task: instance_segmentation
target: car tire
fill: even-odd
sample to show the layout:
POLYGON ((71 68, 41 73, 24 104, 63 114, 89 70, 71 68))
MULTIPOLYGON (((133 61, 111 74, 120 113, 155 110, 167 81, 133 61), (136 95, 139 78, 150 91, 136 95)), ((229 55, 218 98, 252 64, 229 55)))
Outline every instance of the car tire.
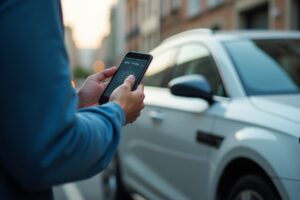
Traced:
POLYGON ((231 189, 228 196, 227 200, 279 200, 281 199, 278 194, 278 193, 272 184, 272 183, 262 176, 261 176, 253 174, 251 175, 246 175, 237 180, 236 182, 231 189))
POLYGON ((115 156, 115 157, 107 168, 102 172, 100 176, 101 188, 101 195, 103 200, 133 200, 131 196, 124 186, 122 181, 120 168, 117 156, 115 156))

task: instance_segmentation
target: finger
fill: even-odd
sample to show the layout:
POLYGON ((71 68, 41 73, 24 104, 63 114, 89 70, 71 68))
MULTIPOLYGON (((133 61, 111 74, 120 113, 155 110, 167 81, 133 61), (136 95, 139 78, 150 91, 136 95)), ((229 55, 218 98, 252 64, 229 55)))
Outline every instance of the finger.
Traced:
POLYGON ((112 76, 117 71, 117 67, 113 67, 109 68, 104 70, 104 71, 96 73, 95 75, 96 81, 100 82, 112 76))
POLYGON ((142 96, 143 100, 145 96, 144 93, 144 87, 141 83, 135 91, 133 91, 133 94, 137 96, 142 96))
POLYGON ((98 84, 98 88, 100 89, 98 89, 99 93, 102 93, 104 91, 107 86, 107 84, 101 83, 103 84, 98 84))
POLYGON ((142 103, 139 107, 140 112, 144 109, 145 105, 143 104, 142 103))
POLYGON ((132 75, 130 75, 125 79, 124 84, 130 88, 132 88, 135 80, 135 77, 132 75))
POLYGON ((106 82, 97 83, 104 88, 106 88, 109 83, 109 81, 104 81, 106 82))
POLYGON ((144 92, 144 85, 142 84, 140 84, 137 89, 139 91, 144 92))

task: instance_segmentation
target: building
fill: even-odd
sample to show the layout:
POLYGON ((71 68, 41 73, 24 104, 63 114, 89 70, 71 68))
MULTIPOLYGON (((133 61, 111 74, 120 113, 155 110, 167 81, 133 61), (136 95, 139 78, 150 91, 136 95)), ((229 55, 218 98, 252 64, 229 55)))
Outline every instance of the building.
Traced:
POLYGON ((126 40, 127 44, 126 46, 127 51, 132 51, 149 52, 153 47, 157 46, 160 42, 160 1, 146 0, 127 0, 126 9, 127 20, 126 21, 126 40))
POLYGON ((225 30, 248 29, 274 29, 281 30, 300 29, 300 4, 299 0, 220 0, 190 0, 186 1, 174 0, 161 0, 161 38, 164 39, 176 33, 190 29, 197 28, 207 28, 215 30, 225 30))
POLYGON ((126 32, 127 50, 147 51, 157 44, 157 37, 160 41, 176 33, 195 28, 208 28, 214 30, 227 30, 250 29, 259 29, 264 30, 268 29, 285 30, 300 30, 300 0, 187 0, 162 0, 158 1, 144 0, 126 0, 126 14, 128 18, 126 25, 126 32), (151 42, 149 38, 149 32, 155 33, 155 29, 160 31, 155 36, 151 36, 155 42, 151 42), (156 19, 158 9, 160 12, 160 20, 156 19))
POLYGON ((73 33, 71 27, 66 26, 65 29, 65 45, 68 55, 71 68, 72 71, 78 63, 78 59, 77 48, 73 38, 73 33))
POLYGON ((300 30, 300 1, 298 0, 280 0, 280 2, 279 6, 280 6, 284 7, 282 9, 285 14, 284 13, 283 18, 285 29, 300 30))
POLYGON ((92 66, 94 65, 95 59, 94 61, 95 55, 97 50, 92 48, 80 48, 77 50, 78 54, 78 65, 77 67, 83 68, 85 70, 91 72, 92 70, 92 66))
POLYGON ((139 1, 138 8, 138 21, 140 29, 140 41, 138 50, 142 52, 148 52, 160 43, 160 1, 146 0, 142 0, 144 1, 139 1))
POLYGON ((100 60, 104 62, 107 67, 112 66, 118 64, 119 62, 123 57, 125 53, 126 49, 126 43, 125 39, 126 35, 124 34, 126 29, 125 24, 126 17, 125 12, 125 1, 121 0, 116 5, 112 6, 110 14, 110 34, 103 38, 103 39, 99 48, 96 53, 95 60, 99 61, 100 60))
POLYGON ((126 0, 126 18, 127 16, 126 23, 126 47, 127 51, 131 50, 132 51, 138 51, 140 48, 140 23, 138 23, 138 12, 139 4, 140 0, 126 0))

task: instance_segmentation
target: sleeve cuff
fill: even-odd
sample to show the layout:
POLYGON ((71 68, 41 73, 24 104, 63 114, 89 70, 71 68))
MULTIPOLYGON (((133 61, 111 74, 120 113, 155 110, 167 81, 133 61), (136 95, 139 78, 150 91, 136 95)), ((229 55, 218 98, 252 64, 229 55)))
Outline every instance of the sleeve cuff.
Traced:
POLYGON ((123 125, 125 125, 126 119, 124 110, 122 109, 120 105, 114 102, 110 102, 105 104, 108 106, 112 106, 119 114, 122 124, 123 125))

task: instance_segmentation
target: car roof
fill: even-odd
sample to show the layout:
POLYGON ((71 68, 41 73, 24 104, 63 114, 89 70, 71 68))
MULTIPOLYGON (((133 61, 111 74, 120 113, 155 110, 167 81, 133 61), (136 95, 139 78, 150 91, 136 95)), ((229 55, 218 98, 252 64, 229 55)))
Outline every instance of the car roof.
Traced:
POLYGON ((215 40, 222 41, 248 39, 300 39, 300 31, 286 31, 264 30, 250 30, 228 31, 213 31, 209 29, 191 29, 193 30, 185 31, 183 32, 172 36, 164 40, 162 43, 165 43, 186 38, 188 37, 193 38, 199 38, 215 40))

